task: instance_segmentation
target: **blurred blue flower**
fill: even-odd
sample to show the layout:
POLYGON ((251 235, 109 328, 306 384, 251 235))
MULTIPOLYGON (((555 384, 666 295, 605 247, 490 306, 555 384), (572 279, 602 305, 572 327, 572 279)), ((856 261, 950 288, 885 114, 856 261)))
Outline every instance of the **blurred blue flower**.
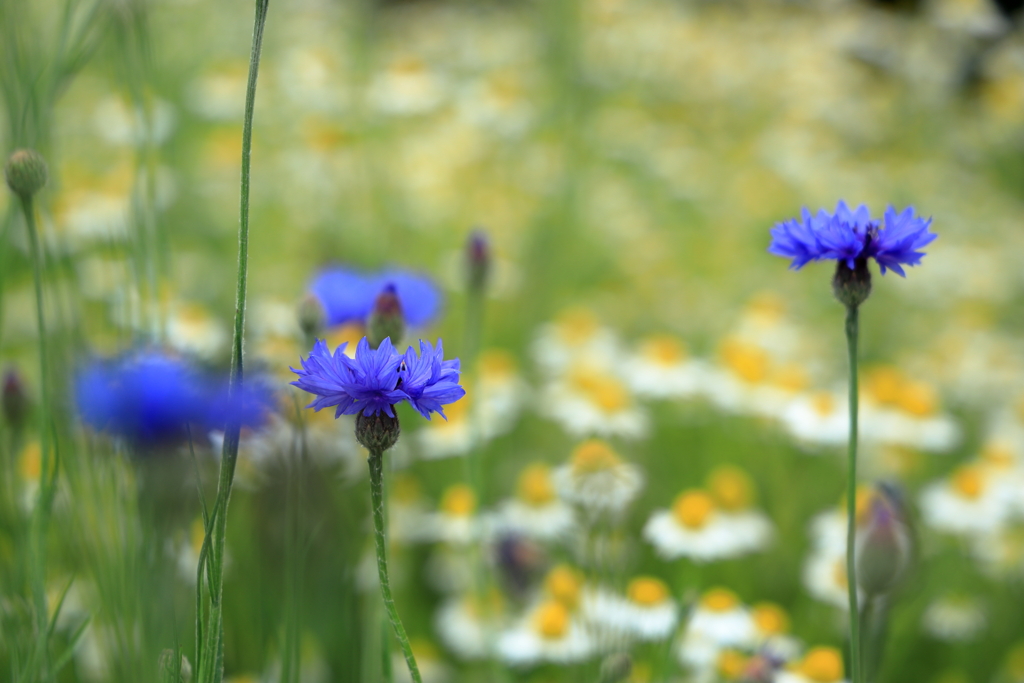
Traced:
POLYGON ((814 216, 804 207, 801 219, 790 219, 776 225, 771 231, 772 241, 768 249, 770 253, 792 259, 791 268, 798 269, 810 261, 833 260, 844 262, 852 271, 857 260, 874 258, 884 276, 888 268, 901 276, 906 276, 902 266, 918 265, 925 254, 919 250, 931 243, 938 235, 929 231, 931 220, 916 216, 913 208, 909 207, 899 214, 891 206, 886 209, 883 222, 872 219, 866 206, 862 205, 852 211, 841 200, 832 214, 822 209, 814 216))
POLYGON ((405 354, 397 354, 388 338, 376 349, 371 348, 365 336, 358 344, 354 360, 345 354, 347 343, 340 344, 332 354, 324 340, 318 340, 307 358, 300 358, 301 369, 292 369, 299 377, 292 385, 317 396, 308 406, 318 411, 327 407, 336 407, 335 416, 361 413, 370 417, 382 411, 389 417, 394 417, 393 406, 405 399, 428 420, 434 411, 443 415, 442 406, 460 399, 466 393, 459 384, 459 359, 444 360, 441 342, 435 348, 428 342, 420 342, 420 356, 410 347, 405 354))
POLYGON ((178 440, 185 436, 187 426, 195 433, 204 435, 211 430, 222 429, 229 420, 236 420, 245 426, 254 427, 263 422, 273 402, 270 390, 258 382, 250 382, 241 393, 229 398, 226 379, 220 381, 197 370, 182 359, 151 351, 135 353, 118 358, 91 362, 80 370, 75 379, 74 393, 79 412, 84 422, 93 428, 142 444, 153 444, 178 440))
POLYGON ((438 340, 436 349, 428 342, 421 340, 419 356, 411 346, 404 355, 404 361, 400 373, 402 381, 401 387, 408 397, 409 402, 418 412, 429 420, 432 412, 436 412, 446 419, 442 406, 457 401, 465 395, 465 391, 459 384, 459 376, 460 364, 458 359, 444 361, 442 342, 438 340))
POLYGON ((371 311, 377 297, 390 285, 395 288, 406 323, 412 327, 423 327, 430 323, 439 312, 442 301, 441 292, 433 280, 424 275, 401 269, 393 268, 378 272, 368 273, 342 266, 334 266, 323 270, 314 278, 310 286, 310 291, 320 302, 325 310, 327 326, 336 326, 351 322, 365 322, 371 311))

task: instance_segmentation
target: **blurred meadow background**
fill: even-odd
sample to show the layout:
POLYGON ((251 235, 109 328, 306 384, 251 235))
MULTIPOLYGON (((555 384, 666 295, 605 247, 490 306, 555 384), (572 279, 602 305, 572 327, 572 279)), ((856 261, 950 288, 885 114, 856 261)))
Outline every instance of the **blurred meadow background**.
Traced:
MULTIPOLYGON (((1024 50, 1014 2, 982 0, 271 0, 256 100, 253 147, 246 371, 275 390, 275 411, 243 434, 228 525, 224 597, 224 667, 232 683, 409 680, 384 618, 374 570, 365 456, 348 417, 302 410, 311 397, 288 385, 315 332, 333 345, 362 337, 361 320, 321 324, 329 301, 312 285, 324 268, 417 273, 441 296, 437 310, 412 324, 405 343, 442 338, 448 357, 461 356, 466 397, 429 422, 403 407, 401 441, 385 456, 393 591, 426 681, 840 682, 846 635, 845 518, 846 364, 842 306, 831 297, 831 267, 813 263, 797 274, 766 251, 773 223, 838 202, 916 208, 940 235, 920 267, 878 278, 861 315, 862 492, 857 500, 867 519, 875 497, 900 499, 911 558, 897 586, 870 603, 873 682, 1020 683, 1024 678, 1024 50), (468 243, 489 260, 489 276, 480 302, 469 289, 468 243)), ((170 648, 194 660, 197 562, 203 539, 202 509, 216 487, 221 434, 193 429, 191 443, 132 443, 88 422, 80 369, 97 359, 155 350, 209 372, 227 372, 234 309, 242 119, 254 7, 244 0, 0 0, 0 139, 6 152, 33 146, 48 160, 50 182, 35 198, 42 252, 51 405, 43 411, 31 252, 17 196, 0 192, 0 357, 4 371, 0 451, 0 680, 163 682, 170 648), (42 509, 40 423, 59 458, 50 514, 42 509)))

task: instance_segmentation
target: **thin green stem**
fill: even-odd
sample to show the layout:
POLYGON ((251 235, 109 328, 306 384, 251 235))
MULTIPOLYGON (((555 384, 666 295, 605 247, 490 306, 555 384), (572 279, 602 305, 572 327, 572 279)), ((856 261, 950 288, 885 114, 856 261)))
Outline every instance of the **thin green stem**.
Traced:
POLYGON ((370 481, 372 512, 374 525, 377 564, 382 597, 386 612, 404 656, 414 683, 422 683, 420 673, 405 630, 400 619, 391 593, 386 555, 386 542, 384 516, 383 475, 383 451, 371 451, 368 460, 370 475, 370 481))
POLYGON ((850 421, 848 451, 847 513, 847 576, 850 622, 850 666, 852 683, 863 683, 861 660, 860 628, 861 624, 858 602, 855 549, 857 473, 858 415, 858 361, 859 307, 848 305, 845 326, 849 359, 849 415, 850 421))
POLYGON ((47 338, 42 281, 43 258, 37 230, 32 195, 19 195, 25 219, 30 245, 33 270, 39 350, 41 403, 40 416, 40 447, 41 451, 40 486, 33 513, 30 557, 33 600, 36 612, 37 642, 32 661, 42 667, 44 679, 49 677, 47 624, 48 614, 44 580, 45 570, 46 538, 56 472, 51 472, 49 440, 50 398, 48 370, 47 338))
MULTIPOLYGON (((233 419, 226 427, 221 459, 216 502, 212 523, 212 540, 208 560, 211 564, 209 594, 210 599, 209 618, 202 652, 196 654, 200 662, 199 683, 220 683, 223 677, 223 576, 227 511, 237 458, 241 425, 233 419)), ((242 142, 238 268, 236 290, 236 304, 229 385, 229 397, 237 397, 242 390, 243 374, 243 347, 247 278, 252 128, 258 72, 269 0, 256 0, 253 37, 246 94, 242 142)), ((203 586, 197 585, 197 591, 201 591, 203 586)))

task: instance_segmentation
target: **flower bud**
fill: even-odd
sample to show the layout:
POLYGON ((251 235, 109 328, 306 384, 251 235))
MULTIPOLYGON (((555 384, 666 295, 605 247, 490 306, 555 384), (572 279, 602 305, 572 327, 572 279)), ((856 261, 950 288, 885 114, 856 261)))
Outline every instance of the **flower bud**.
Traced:
POLYGON ((14 193, 23 198, 30 197, 46 185, 48 178, 47 166, 42 156, 33 149, 19 149, 11 154, 5 167, 5 177, 8 185, 14 193))
POLYGON ((29 408, 24 386, 19 375, 13 368, 9 368, 4 375, 1 400, 3 416, 7 425, 15 430, 20 429, 24 424, 29 408))
POLYGON ((393 345, 397 347, 400 343, 405 333, 405 324, 401 305, 394 284, 387 284, 376 300, 367 325, 367 335, 370 346, 376 349, 385 338, 390 338, 393 345))
POLYGON ((886 487, 879 487, 871 498, 867 518, 861 524, 856 545, 857 582, 868 597, 885 594, 893 588, 902 576, 909 564, 911 552, 911 540, 900 502, 886 487))
POLYGON ((326 322, 326 313, 322 304, 318 298, 311 294, 307 294, 299 303, 297 309, 297 316, 299 327, 308 341, 319 337, 325 326, 326 322))
POLYGON ((185 655, 176 653, 175 650, 168 648, 162 651, 158 659, 159 679, 160 683, 188 683, 192 677, 192 669, 189 661, 185 655))
POLYGON ((400 425, 397 417, 390 417, 381 411, 372 416, 367 416, 360 412, 356 418, 356 437, 358 442, 372 453, 381 453, 393 447, 399 438, 400 432, 400 425))
POLYGON ((853 269, 849 268, 844 260, 840 260, 837 264, 837 268, 833 280, 833 291, 836 298, 847 307, 857 307, 867 299, 871 291, 871 277, 866 258, 857 258, 853 269))
POLYGON ((470 235, 466 245, 466 260, 469 291, 480 292, 484 290, 490 275, 492 258, 489 240, 486 233, 481 229, 474 229, 470 235))
POLYGON ((598 680, 602 683, 618 683, 625 680, 631 675, 633 667, 633 663, 632 659, 628 653, 620 652, 608 655, 602 662, 598 680))

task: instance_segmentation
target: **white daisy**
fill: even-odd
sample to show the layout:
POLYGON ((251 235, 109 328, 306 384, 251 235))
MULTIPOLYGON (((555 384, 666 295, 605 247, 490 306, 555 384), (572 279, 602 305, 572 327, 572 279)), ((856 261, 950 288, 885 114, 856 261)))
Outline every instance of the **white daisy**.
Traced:
POLYGON ((550 468, 544 463, 535 463, 526 467, 520 474, 515 498, 507 500, 500 504, 494 523, 497 531, 510 531, 541 541, 552 541, 564 538, 576 527, 575 513, 571 506, 559 499, 552 480, 550 468))
POLYGON ((649 429, 649 417, 635 402, 626 384, 616 376, 597 366, 584 363, 573 364, 564 374, 549 383, 543 394, 543 413, 560 423, 567 432, 574 436, 600 435, 605 437, 616 436, 638 438, 645 436, 649 429))
POLYGON ((724 512, 718 509, 711 494, 699 489, 690 489, 676 497, 671 510, 656 510, 645 524, 643 531, 644 538, 653 544, 659 555, 666 560, 687 557, 696 562, 706 562, 740 556, 756 550, 771 534, 770 522, 758 515, 724 512))
POLYGON ((830 647, 816 647, 809 650, 802 660, 786 670, 779 672, 774 679, 776 683, 845 683, 844 674, 843 658, 838 649, 830 647))
POLYGON ((582 624, 561 601, 548 600, 533 608, 520 623, 500 635, 497 644, 498 655, 506 663, 517 666, 526 666, 544 662, 566 664, 587 660, 595 650, 594 642, 582 624))
POLYGON ((928 634, 937 639, 949 642, 972 640, 986 627, 987 621, 984 608, 978 600, 969 597, 949 595, 933 600, 925 610, 922 616, 922 626, 928 634))
POLYGON ((789 615, 781 606, 770 602, 762 602, 751 606, 751 615, 755 628, 755 646, 758 651, 777 661, 788 662, 798 657, 802 649, 800 641, 789 633, 790 623, 789 615))
POLYGON ((681 663, 695 672, 698 676, 714 668, 722 651, 726 649, 749 649, 755 644, 756 628, 749 611, 732 591, 722 588, 713 588, 705 593, 693 610, 684 633, 677 646, 676 654, 681 663))
POLYGON ((208 359, 214 358, 225 349, 228 342, 228 336, 225 326, 204 307, 196 303, 180 303, 173 306, 166 323, 167 341, 176 350, 208 359))
POLYGON ((703 378, 707 368, 702 362, 691 359, 683 342, 670 335, 658 335, 646 339, 635 354, 626 363, 624 374, 630 386, 638 395, 655 398, 675 398, 693 396, 703 391, 703 378))
POLYGON ((444 78, 421 59, 413 56, 393 60, 383 72, 375 76, 369 90, 369 99, 376 109, 384 113, 394 115, 415 115, 427 113, 439 106, 445 97, 447 88, 444 78))
POLYGON ((797 439, 811 445, 839 446, 846 443, 849 437, 848 401, 843 393, 819 391, 802 394, 789 403, 781 415, 781 420, 789 432, 797 439))
POLYGON ((447 488, 443 493, 437 512, 431 514, 424 522, 424 535, 431 540, 451 544, 464 545, 472 542, 479 535, 481 520, 476 514, 477 506, 477 498, 472 488, 465 484, 456 484, 447 488))
POLYGON ((470 451, 473 446, 474 436, 471 412, 474 400, 469 394, 470 387, 461 399, 444 407, 447 420, 439 419, 432 420, 415 432, 426 459, 437 459, 461 455, 470 451))
POLYGON ((736 539, 737 544, 749 551, 761 550, 771 542, 774 533, 772 523, 765 514, 752 508, 755 498, 754 484, 745 471, 738 467, 730 465, 717 466, 708 477, 708 488, 719 510, 719 518, 727 523, 736 539))
POLYGON ((587 364, 599 368, 611 368, 619 353, 619 343, 614 333, 601 325, 595 315, 586 308, 573 308, 560 313, 556 321, 543 326, 533 344, 532 351, 535 359, 542 369, 550 373, 560 373, 575 363, 587 364))
POLYGON ((187 85, 186 100, 190 108, 201 117, 214 120, 234 120, 243 115, 245 93, 247 82, 247 64, 241 61, 202 75, 187 85))
POLYGON ((863 384, 861 432, 865 441, 904 445, 931 451, 946 451, 956 446, 960 438, 960 428, 952 418, 939 412, 939 397, 936 389, 930 383, 913 380, 900 370, 890 366, 881 366, 866 371, 863 384))
POLYGON ((720 344, 718 363, 706 371, 704 386, 711 401, 724 410, 741 414, 750 414, 773 418, 781 417, 785 412, 787 406, 808 384, 809 374, 802 365, 793 361, 781 361, 760 345, 751 341, 729 336, 720 344))
POLYGON ((920 496, 920 505, 924 523, 938 530, 965 536, 980 533, 992 532, 1002 527, 1014 511, 1012 501, 1008 494, 1010 490, 985 468, 976 463, 963 465, 955 471, 947 479, 925 487, 920 496))
POLYGON ((624 596, 607 589, 598 589, 586 592, 583 597, 581 609, 585 618, 600 629, 647 641, 656 641, 665 639, 673 632, 679 620, 678 607, 665 583, 654 577, 638 577, 629 582, 624 596))
POLYGON ((811 553, 805 561, 803 571, 803 578, 804 584, 809 593, 817 599, 843 609, 849 609, 849 600, 845 549, 840 553, 818 550, 811 553))
POLYGON ((441 604, 435 616, 434 625, 442 644, 461 660, 477 660, 485 658, 492 652, 505 619, 504 614, 504 606, 500 594, 492 593, 488 600, 482 601, 473 595, 450 598, 441 604))
POLYGON ((592 439, 582 443, 575 448, 568 463, 556 468, 552 474, 552 479, 559 494, 566 501, 577 504, 594 513, 606 512, 617 514, 630 504, 643 487, 644 479, 641 470, 635 465, 622 461, 618 455, 605 441, 592 439))

